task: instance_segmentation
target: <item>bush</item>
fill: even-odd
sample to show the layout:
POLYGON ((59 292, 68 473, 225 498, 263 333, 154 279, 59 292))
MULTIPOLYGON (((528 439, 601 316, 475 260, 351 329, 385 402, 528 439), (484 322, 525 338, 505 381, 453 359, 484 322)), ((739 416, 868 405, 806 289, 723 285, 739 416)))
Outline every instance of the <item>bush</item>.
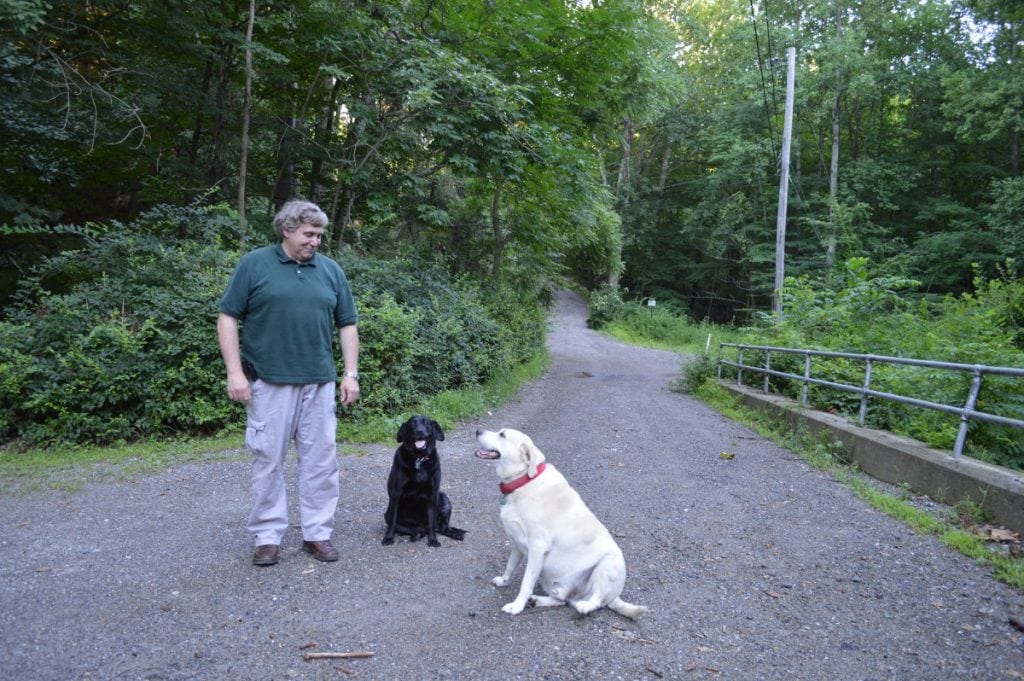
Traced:
POLYGON ((365 411, 378 415, 400 412, 429 396, 445 390, 484 382, 530 359, 542 346, 544 339, 544 312, 535 301, 501 288, 484 293, 467 281, 452 281, 440 266, 415 258, 392 261, 379 261, 347 254, 339 259, 353 287, 360 315, 360 333, 363 349, 360 371, 363 393, 354 413, 365 411))
POLYGON ((696 394, 704 384, 716 377, 716 363, 710 355, 701 355, 683 360, 679 378, 671 388, 675 391, 688 394, 696 394))
MULTIPOLYGON (((239 255, 215 243, 176 239, 163 226, 187 221, 191 233, 204 233, 204 220, 209 219, 209 234, 226 229, 222 217, 194 209, 164 208, 88 241, 80 251, 44 260, 24 281, 0 325, 0 441, 39 447, 82 444, 106 444, 143 438, 212 433, 241 421, 243 407, 226 399, 224 370, 216 338, 217 304, 239 255)), ((352 284, 360 316, 362 396, 351 416, 396 414, 440 391, 486 380, 530 359, 543 345, 544 314, 535 301, 501 288, 484 293, 468 282, 452 281, 440 267, 421 261, 384 262, 349 255, 339 258, 352 284)))
POLYGON ((217 302, 233 263, 230 254, 189 241, 172 248, 157 238, 128 229, 112 233, 76 253, 67 253, 44 261, 22 284, 14 305, 0 324, 0 397, 0 436, 5 440, 17 438, 32 446, 66 443, 104 443, 131 440, 143 434, 162 435, 209 432, 220 427, 236 412, 230 403, 213 397, 223 392, 223 372, 215 335, 217 302))
POLYGON ((619 290, 608 285, 604 285, 590 293, 588 301, 588 316, 587 323, 590 328, 600 329, 616 319, 624 305, 619 290))
MULTIPOLYGON (((1024 279, 986 281, 976 278, 975 293, 937 299, 912 294, 917 282, 895 277, 870 277, 866 260, 856 258, 847 263, 845 280, 833 289, 805 278, 787 279, 784 295, 784 315, 770 319, 765 325, 750 331, 745 343, 851 352, 995 366, 1024 367, 1021 338, 1024 319, 1024 279)), ((954 406, 964 406, 972 376, 965 373, 876 363, 872 375, 872 389, 954 406)), ((879 399, 870 400, 867 424, 912 437, 935 447, 952 449, 960 423, 956 416, 879 399)), ((1024 430, 971 421, 966 449, 973 457, 1024 470, 1024 430)), ((977 408, 1024 421, 1024 401, 1020 378, 985 377, 977 408)), ((864 364, 841 359, 814 359, 813 375, 857 386, 863 382, 864 364)), ((808 396, 812 406, 853 416, 859 411, 860 396, 812 386, 808 396)), ((778 382, 781 392, 796 398, 799 383, 778 382)), ((773 367, 783 369, 784 363, 798 360, 772 356, 773 367)), ((800 374, 803 370, 786 364, 785 371, 800 374)))

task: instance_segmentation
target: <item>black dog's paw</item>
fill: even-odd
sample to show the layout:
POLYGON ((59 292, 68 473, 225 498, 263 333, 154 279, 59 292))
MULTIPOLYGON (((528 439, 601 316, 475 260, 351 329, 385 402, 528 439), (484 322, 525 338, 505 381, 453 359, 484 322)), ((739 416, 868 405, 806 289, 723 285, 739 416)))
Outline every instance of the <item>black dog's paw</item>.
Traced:
POLYGON ((436 538, 434 539, 428 539, 428 545, 432 547, 440 547, 440 543, 436 538))
POLYGON ((382 545, 392 545, 394 542, 394 537, 392 536, 385 536, 382 540, 382 545))
POLYGON ((453 527, 449 525, 438 530, 438 533, 458 541, 463 541, 467 531, 459 528, 453 527))

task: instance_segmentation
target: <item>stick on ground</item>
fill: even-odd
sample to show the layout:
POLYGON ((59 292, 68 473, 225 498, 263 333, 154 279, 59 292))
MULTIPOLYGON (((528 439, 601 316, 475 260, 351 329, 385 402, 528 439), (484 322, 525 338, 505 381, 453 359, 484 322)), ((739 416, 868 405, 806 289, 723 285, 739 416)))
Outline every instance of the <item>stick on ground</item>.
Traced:
POLYGON ((308 660, 321 659, 345 659, 366 658, 375 656, 373 652, 361 651, 363 652, 309 652, 304 654, 304 659, 308 660))

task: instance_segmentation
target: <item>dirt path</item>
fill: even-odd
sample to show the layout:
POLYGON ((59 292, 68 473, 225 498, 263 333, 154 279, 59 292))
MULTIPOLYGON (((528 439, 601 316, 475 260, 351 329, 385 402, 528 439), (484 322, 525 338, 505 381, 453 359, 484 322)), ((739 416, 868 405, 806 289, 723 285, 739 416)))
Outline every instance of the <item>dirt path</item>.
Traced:
POLYGON ((245 461, 211 461, 121 483, 90 484, 81 492, 0 496, 0 668, 5 679, 715 679, 1024 679, 1024 635, 1009 624, 1009 616, 1024 617, 1024 596, 992 579, 968 559, 870 509, 844 488, 784 450, 716 414, 696 400, 666 389, 680 369, 676 355, 619 345, 585 328, 582 300, 562 293, 551 318, 551 368, 514 402, 452 430, 441 445, 446 489, 454 504, 452 523, 470 531, 462 544, 443 537, 439 550, 401 540, 381 547, 390 446, 366 447, 342 458, 342 496, 335 541, 343 556, 337 564, 318 564, 300 552, 296 527, 286 536, 280 565, 254 569, 245 532, 248 466, 245 461), (492 587, 489 580, 502 570, 508 549, 497 518, 498 484, 491 465, 473 458, 475 428, 511 426, 527 431, 617 537, 630 569, 623 597, 652 609, 638 624, 604 610, 582 619, 566 608, 531 610, 514 617, 499 612, 512 593, 492 587), (368 659, 305 661, 303 651, 372 651, 368 659))

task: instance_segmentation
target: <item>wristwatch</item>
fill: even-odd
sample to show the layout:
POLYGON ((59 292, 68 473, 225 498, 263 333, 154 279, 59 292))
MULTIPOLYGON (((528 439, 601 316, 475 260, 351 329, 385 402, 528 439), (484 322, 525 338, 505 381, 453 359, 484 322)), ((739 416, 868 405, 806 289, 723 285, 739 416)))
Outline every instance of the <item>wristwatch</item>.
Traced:
POLYGON ((352 378, 358 381, 360 378, 358 371, 347 371, 343 373, 344 377, 347 377, 352 378))

